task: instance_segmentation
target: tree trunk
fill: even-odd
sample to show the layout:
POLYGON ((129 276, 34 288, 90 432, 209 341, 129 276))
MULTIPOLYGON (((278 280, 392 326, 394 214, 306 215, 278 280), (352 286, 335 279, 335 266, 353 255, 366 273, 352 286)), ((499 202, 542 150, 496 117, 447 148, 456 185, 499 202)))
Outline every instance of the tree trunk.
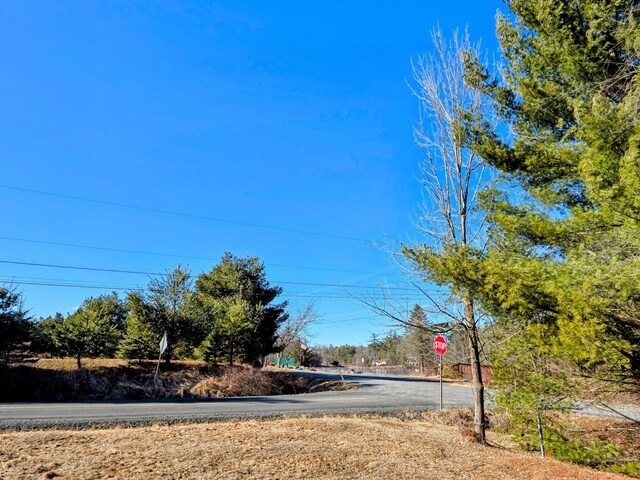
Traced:
POLYGON ((229 365, 232 366, 233 366, 234 358, 234 350, 233 346, 230 347, 229 356, 229 365))
POLYGON ((462 299, 464 308, 465 321, 469 342, 469 348, 472 378, 472 386, 474 398, 474 430, 477 440, 483 443, 486 441, 485 430, 486 429, 485 420, 484 389, 481 367, 477 326, 475 320, 475 316, 473 302, 468 296, 464 295, 462 299))
POLYGON ((81 360, 81 356, 79 353, 76 357, 77 365, 77 369, 80 370, 82 369, 81 360))

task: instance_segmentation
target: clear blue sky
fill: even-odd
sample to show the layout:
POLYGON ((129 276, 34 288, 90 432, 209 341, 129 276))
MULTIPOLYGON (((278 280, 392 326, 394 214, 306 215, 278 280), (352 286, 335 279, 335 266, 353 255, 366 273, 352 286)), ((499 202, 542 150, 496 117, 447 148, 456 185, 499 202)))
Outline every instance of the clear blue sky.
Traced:
MULTIPOLYGON (((156 272, 171 269, 180 261, 195 273, 210 269, 223 252, 258 255, 266 264, 270 281, 376 285, 396 281, 385 253, 370 245, 388 237, 399 241, 414 236, 411 219, 421 195, 417 177, 420 154, 413 144, 411 127, 417 118, 417 104, 405 83, 410 76, 410 58, 430 49, 429 30, 438 25, 447 33, 467 25, 473 38, 480 39, 491 54, 496 48, 494 17, 502 2, 461 0, 409 2, 265 1, 137 2, 15 0, 0 2, 0 206, 0 260, 156 272), (279 230, 155 212, 12 189, 6 186, 285 229, 279 230), (314 232, 362 240, 296 233, 288 230, 314 232)), ((386 329, 361 303, 349 297, 343 288, 281 283, 294 311, 313 298, 324 323, 315 327, 313 344, 359 343, 386 329)), ((127 287, 146 284, 146 275, 60 269, 0 263, 0 281, 127 287)), ((86 297, 111 290, 22 284, 26 305, 34 316, 73 311, 86 297)), ((349 289, 352 294, 365 294, 367 290, 349 289)))

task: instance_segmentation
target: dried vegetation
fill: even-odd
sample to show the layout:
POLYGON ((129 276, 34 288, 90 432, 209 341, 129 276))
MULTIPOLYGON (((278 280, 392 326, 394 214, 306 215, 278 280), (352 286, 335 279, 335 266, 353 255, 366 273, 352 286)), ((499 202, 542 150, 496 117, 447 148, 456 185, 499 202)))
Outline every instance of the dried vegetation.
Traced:
POLYGON ((253 396, 291 394, 340 389, 342 385, 307 376, 295 375, 285 372, 268 372, 249 367, 212 366, 199 362, 180 361, 161 366, 158 382, 154 382, 155 362, 129 363, 125 361, 104 359, 84 361, 85 368, 76 371, 74 360, 60 359, 41 359, 31 364, 22 364, 0 368, 0 401, 69 401, 128 400, 158 398, 210 398, 236 396, 253 396))
POLYGON ((623 479, 620 475, 596 471, 518 451, 505 446, 500 438, 490 434, 491 446, 480 445, 461 433, 468 421, 469 413, 433 412, 395 417, 364 416, 353 417, 291 418, 263 421, 256 420, 187 425, 137 427, 74 431, 57 430, 0 433, 0 477, 6 480, 32 478, 101 479, 105 478, 212 479, 429 479, 623 479))

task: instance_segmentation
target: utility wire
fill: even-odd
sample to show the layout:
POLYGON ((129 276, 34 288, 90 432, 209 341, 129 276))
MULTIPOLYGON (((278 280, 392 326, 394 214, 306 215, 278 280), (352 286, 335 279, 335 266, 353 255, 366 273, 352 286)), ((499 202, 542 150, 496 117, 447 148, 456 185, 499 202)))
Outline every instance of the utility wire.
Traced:
POLYGON ((12 283, 16 285, 24 285, 47 286, 55 287, 78 288, 87 288, 109 290, 142 290, 138 287, 127 287, 107 286, 84 284, 58 283, 41 282, 21 281, 13 281, 12 283))
MULTIPOLYGON (((0 264, 7 264, 27 266, 33 266, 50 268, 67 269, 87 271, 93 271, 113 273, 119 273, 143 275, 154 276, 165 275, 161 272, 153 272, 113 269, 79 266, 66 265, 42 263, 5 260, 0 260, 0 264)), ((406 291, 406 287, 377 286, 369 285, 357 285, 334 283, 327 283, 305 282, 295 281, 271 280, 270 283, 277 284, 303 285, 308 286, 336 287, 349 288, 371 289, 390 290, 397 290, 406 291)))
MULTIPOLYGON (((89 283, 73 280, 53 279, 38 277, 30 277, 0 276, 5 279, 6 283, 10 283, 16 285, 25 285, 59 287, 80 288, 84 287, 89 288, 97 288, 107 290, 130 290, 141 291, 145 288, 138 285, 133 286, 110 284, 104 284, 97 282, 89 283)), ((352 295, 330 294, 317 294, 302 292, 283 292, 283 297, 296 298, 342 299, 349 299, 354 300, 359 297, 352 295)), ((406 297, 399 297, 379 295, 367 295, 367 299, 382 300, 402 300, 406 297)), ((412 300, 418 300, 424 298, 419 296, 411 297, 412 300)))
POLYGON ((0 277, 0 281, 12 283, 26 281, 24 282, 33 281, 57 282, 79 284, 103 285, 107 288, 114 286, 125 288, 133 288, 132 284, 86 280, 80 280, 64 278, 57 278, 33 276, 23 276, 3 274, 0 277))
POLYGON ((11 190, 68 199, 124 208, 169 215, 196 219, 263 229, 315 236, 336 239, 368 243, 364 240, 359 238, 335 234, 309 231, 282 227, 258 224, 206 216, 181 212, 141 206, 117 202, 100 200, 72 195, 43 191, 0 184, 0 188, 11 190))
MULTIPOLYGON (((27 243, 38 244, 95 250, 137 254, 138 255, 145 255, 186 259, 211 261, 216 262, 220 260, 219 258, 196 256, 181 255, 165 253, 134 250, 95 246, 69 243, 38 240, 4 236, 0 236, 0 240, 6 240, 27 243)), ((283 268, 287 268, 307 270, 328 271, 344 273, 350 273, 368 275, 378 275, 380 272, 372 272, 344 269, 339 269, 323 267, 301 266, 272 263, 265 263, 266 266, 283 268)), ((402 274, 392 273, 387 274, 397 276, 402 274)))
POLYGON ((314 321, 313 325, 325 325, 341 323, 348 323, 353 321, 370 320, 374 320, 370 316, 368 317, 360 317, 347 319, 337 320, 331 320, 315 322, 314 321))
POLYGON ((78 266, 64 265, 29 262, 14 261, 6 260, 0 260, 0 263, 7 264, 29 266, 34 266, 50 268, 56 268, 77 270, 92 271, 133 274, 154 276, 155 275, 162 275, 161 273, 153 272, 138 271, 114 269, 78 266))

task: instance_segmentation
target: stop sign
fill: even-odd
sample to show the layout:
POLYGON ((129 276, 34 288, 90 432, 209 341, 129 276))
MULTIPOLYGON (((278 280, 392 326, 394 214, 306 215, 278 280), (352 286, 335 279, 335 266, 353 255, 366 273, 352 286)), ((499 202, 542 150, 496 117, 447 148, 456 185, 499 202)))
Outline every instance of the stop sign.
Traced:
POLYGON ((443 336, 439 335, 434 339, 434 347, 435 351, 438 355, 442 356, 446 353, 447 347, 447 342, 446 340, 443 336))

